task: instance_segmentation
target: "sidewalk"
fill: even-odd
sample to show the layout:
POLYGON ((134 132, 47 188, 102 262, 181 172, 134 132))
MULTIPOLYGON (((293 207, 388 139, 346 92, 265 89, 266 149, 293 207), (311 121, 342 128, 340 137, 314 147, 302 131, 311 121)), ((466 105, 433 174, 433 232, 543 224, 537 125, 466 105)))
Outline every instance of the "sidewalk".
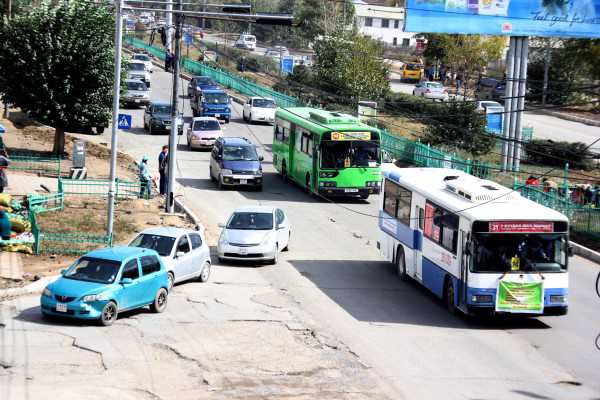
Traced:
POLYGON ((40 177, 30 174, 26 174, 8 169, 7 171, 8 185, 5 189, 5 192, 13 196, 21 196, 36 193, 41 193, 46 192, 41 185, 43 185, 48 188, 52 192, 56 192, 58 189, 58 182, 56 178, 40 177))

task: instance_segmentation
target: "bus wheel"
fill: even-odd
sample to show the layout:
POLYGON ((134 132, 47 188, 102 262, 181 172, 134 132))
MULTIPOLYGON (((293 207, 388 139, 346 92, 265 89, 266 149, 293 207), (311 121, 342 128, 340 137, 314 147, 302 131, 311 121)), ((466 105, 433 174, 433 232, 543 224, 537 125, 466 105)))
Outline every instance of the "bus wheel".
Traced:
POLYGON ((456 314, 457 308, 456 309, 455 298, 455 293, 453 283, 451 278, 447 276, 445 292, 446 298, 446 304, 448 311, 452 314, 456 314))
POLYGON ((310 176, 308 173, 306 176, 306 189, 307 193, 311 193, 310 180, 310 176))
POLYGON ((405 256, 403 249, 399 249, 398 252, 396 261, 397 273, 401 281, 407 281, 408 277, 406 273, 405 256))
POLYGON ((369 198, 369 194, 362 194, 359 197, 361 198, 359 199, 366 200, 369 198))
POLYGON ((287 173, 286 163, 284 159, 282 163, 282 168, 281 173, 282 179, 283 181, 287 181, 288 178, 287 173))

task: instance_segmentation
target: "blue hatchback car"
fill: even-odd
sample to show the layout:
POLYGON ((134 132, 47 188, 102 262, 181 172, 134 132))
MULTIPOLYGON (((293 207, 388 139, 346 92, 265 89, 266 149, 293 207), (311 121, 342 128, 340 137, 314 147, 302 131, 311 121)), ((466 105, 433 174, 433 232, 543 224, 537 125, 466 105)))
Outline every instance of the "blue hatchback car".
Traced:
POLYGON ((61 316, 81 319, 98 320, 103 326, 109 326, 116 320, 119 312, 144 307, 149 305, 152 311, 159 313, 166 309, 168 296, 168 278, 166 269, 156 251, 134 247, 118 247, 92 251, 81 257, 69 268, 61 272, 62 276, 45 288, 41 297, 41 311, 44 316, 61 316))
POLYGON ((246 138, 236 137, 221 137, 216 139, 211 155, 209 167, 209 174, 212 181, 217 183, 220 189, 229 186, 248 186, 253 187, 258 190, 262 190, 263 184, 263 174, 262 165, 263 157, 258 155, 255 145, 246 138))

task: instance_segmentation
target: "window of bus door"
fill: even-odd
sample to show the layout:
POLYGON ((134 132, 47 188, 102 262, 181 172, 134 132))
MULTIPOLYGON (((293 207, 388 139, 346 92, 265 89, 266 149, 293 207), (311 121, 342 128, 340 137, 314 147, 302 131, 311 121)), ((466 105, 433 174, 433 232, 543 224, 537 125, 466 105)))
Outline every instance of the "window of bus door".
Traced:
POLYGON ((277 121, 274 131, 274 136, 277 141, 284 143, 289 143, 290 132, 290 128, 285 126, 279 121, 277 121))
POLYGON ((321 168, 326 169, 337 169, 353 167, 377 167, 379 164, 380 155, 378 142, 369 140, 352 140, 348 141, 321 141, 321 168))
POLYGON ((412 192, 406 189, 394 182, 386 178, 384 192, 384 211, 388 214, 404 224, 410 226, 410 215, 412 196, 412 192))
POLYGON ((566 234, 562 233, 543 234, 537 233, 474 233, 473 238, 473 251, 472 272, 498 272, 502 273, 511 271, 526 272, 556 272, 567 271, 567 247, 566 234))

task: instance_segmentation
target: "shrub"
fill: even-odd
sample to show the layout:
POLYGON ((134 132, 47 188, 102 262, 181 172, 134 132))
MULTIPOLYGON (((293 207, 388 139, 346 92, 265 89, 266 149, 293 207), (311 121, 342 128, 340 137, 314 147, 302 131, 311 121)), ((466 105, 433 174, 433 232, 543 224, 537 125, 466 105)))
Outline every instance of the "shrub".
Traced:
POLYGON ((568 162, 570 168, 587 170, 592 169, 593 165, 592 160, 592 154, 588 149, 586 144, 579 142, 556 142, 551 140, 535 139, 525 144, 525 150, 526 158, 528 163, 562 167, 568 162))

